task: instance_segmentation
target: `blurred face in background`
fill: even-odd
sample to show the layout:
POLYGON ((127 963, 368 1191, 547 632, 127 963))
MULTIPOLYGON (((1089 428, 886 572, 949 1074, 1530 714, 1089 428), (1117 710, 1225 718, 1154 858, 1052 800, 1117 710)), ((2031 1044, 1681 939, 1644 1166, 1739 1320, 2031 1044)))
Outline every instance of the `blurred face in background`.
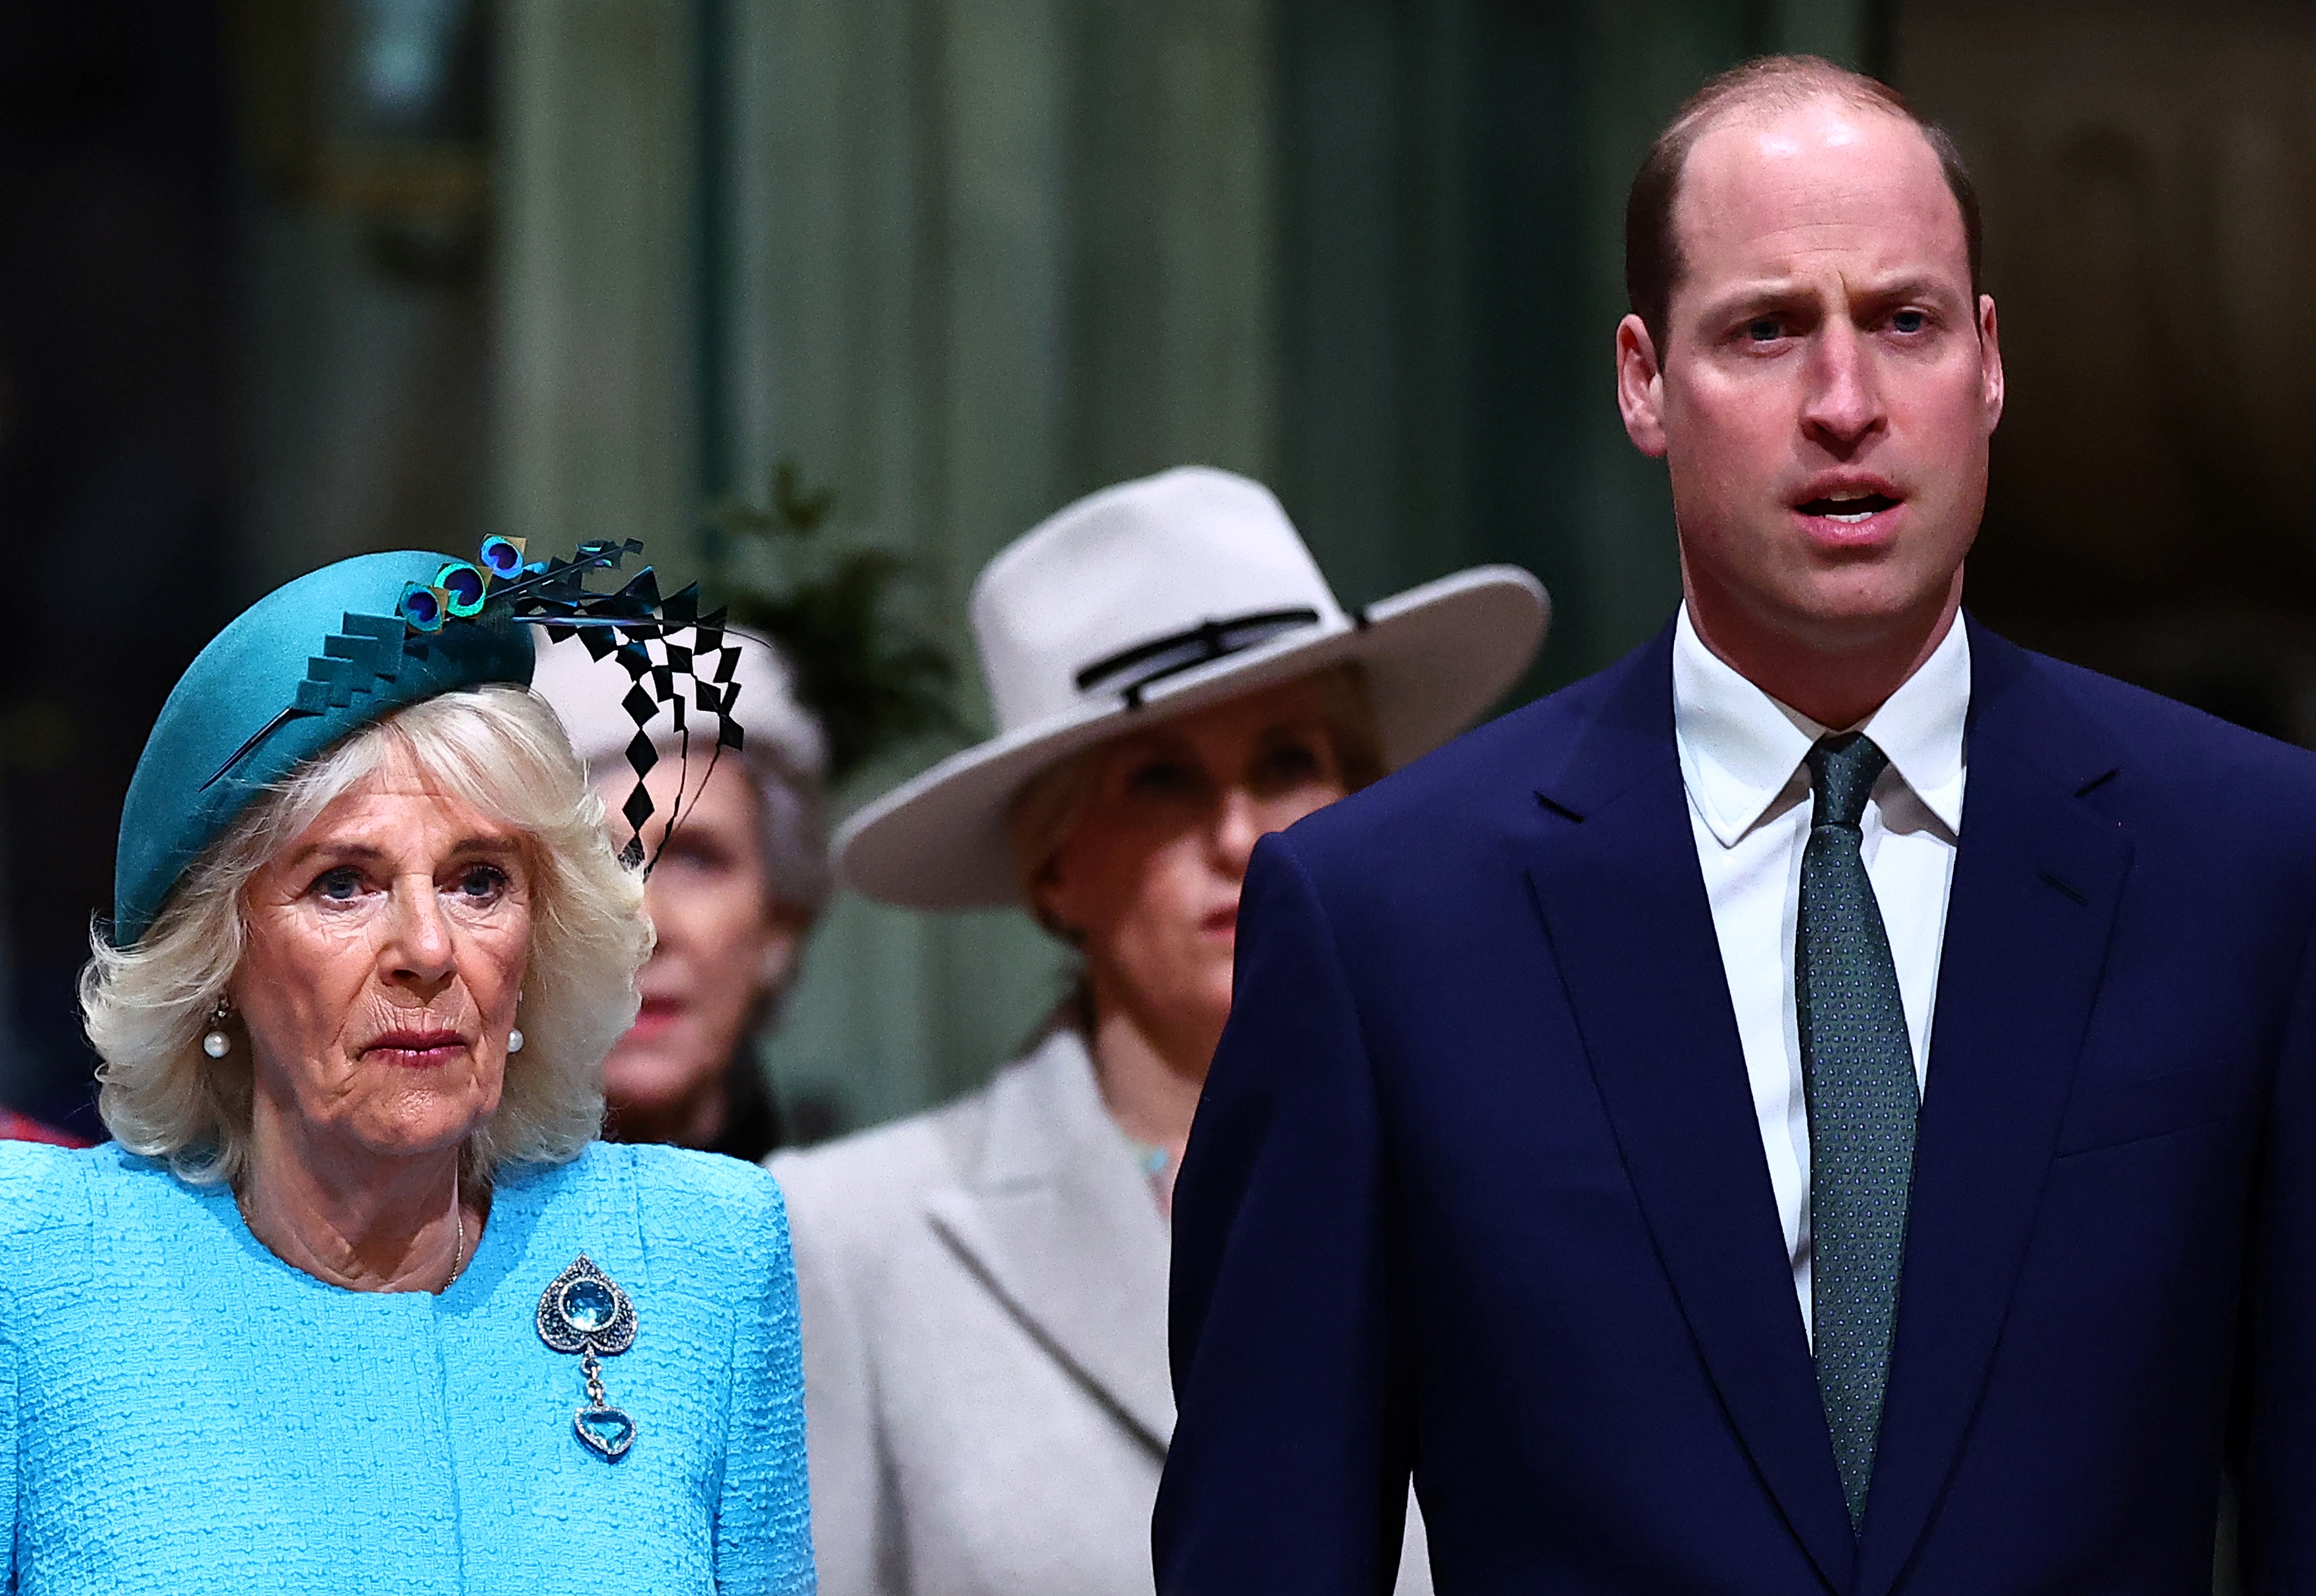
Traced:
POLYGON ((1038 909, 1082 948, 1098 1013, 1121 1012, 1168 1057, 1196 1060, 1201 1078, 1229 1013, 1239 897, 1255 841, 1345 795, 1348 786, 1319 687, 1306 678, 1205 709, 1119 739, 1098 751, 1084 811, 1033 886, 1038 909))
MULTIPOLYGON (((744 763, 727 757, 718 761, 658 859, 646 888, 646 908, 658 935, 654 953, 637 980, 642 1004, 634 1027, 615 1045, 605 1064, 605 1089, 615 1135, 703 1144, 719 1130, 724 1076, 764 1004, 784 981, 797 952, 800 930, 779 912, 764 850, 757 791, 744 763)), ((658 808, 644 830, 646 849, 658 847, 676 797, 681 762, 663 758, 646 785, 658 808)), ((618 807, 626 801, 632 778, 614 773, 596 785, 610 812, 615 841, 626 835, 618 807)), ((691 761, 695 785, 704 761, 691 761)))

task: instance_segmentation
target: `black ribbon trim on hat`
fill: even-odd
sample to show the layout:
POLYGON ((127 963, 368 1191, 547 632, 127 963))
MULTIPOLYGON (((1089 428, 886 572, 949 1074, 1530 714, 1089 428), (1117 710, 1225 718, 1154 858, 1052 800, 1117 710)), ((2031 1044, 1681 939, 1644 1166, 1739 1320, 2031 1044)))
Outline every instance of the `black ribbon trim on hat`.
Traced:
POLYGON ((1157 681, 1254 647, 1297 627, 1318 625, 1321 617, 1314 608, 1299 607, 1207 619, 1195 627, 1145 642, 1091 662, 1076 672, 1073 680, 1080 692, 1119 692, 1128 710, 1141 708, 1145 690, 1157 681), (1120 684, 1112 679, 1131 673, 1131 679, 1120 684))

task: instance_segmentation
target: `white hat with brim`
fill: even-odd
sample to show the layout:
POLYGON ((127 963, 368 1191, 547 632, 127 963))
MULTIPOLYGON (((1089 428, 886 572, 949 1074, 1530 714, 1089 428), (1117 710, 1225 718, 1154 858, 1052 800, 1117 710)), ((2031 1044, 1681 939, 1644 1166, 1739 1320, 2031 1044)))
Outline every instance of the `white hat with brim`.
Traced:
POLYGON ((954 755, 861 810, 840 831, 835 846, 840 878, 871 899, 926 910, 1017 905, 1020 894, 1006 826, 1013 799, 1042 770, 1110 738, 1344 662, 1358 662, 1367 680, 1387 763, 1394 769, 1472 725, 1521 674, 1540 647, 1549 618, 1549 598, 1533 575, 1513 565, 1477 566, 1377 601, 1355 616, 1341 608, 1277 500, 1257 483, 1224 472, 1189 466, 1104 490, 1058 512, 994 557, 975 583, 971 616, 1000 730, 995 737, 954 755))

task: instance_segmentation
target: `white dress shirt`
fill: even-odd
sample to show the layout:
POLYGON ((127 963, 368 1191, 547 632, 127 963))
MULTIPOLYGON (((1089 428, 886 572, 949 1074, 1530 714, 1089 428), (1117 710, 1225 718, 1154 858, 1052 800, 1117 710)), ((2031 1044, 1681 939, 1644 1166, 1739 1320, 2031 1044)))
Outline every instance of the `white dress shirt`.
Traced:
MULTIPOLYGON (((1694 834, 1746 1063, 1755 1110, 1805 1327, 1812 1323, 1809 1123, 1797 1031, 1794 953, 1801 868, 1812 811, 1806 753, 1829 730, 1773 699, 1704 645, 1684 606, 1677 621, 1672 665, 1676 739, 1694 834)), ((1860 728, 1890 759, 1862 818, 1862 854, 1889 938, 1920 1085, 1925 1086, 1929 1035, 1966 774, 1964 731, 1971 683, 1966 630, 1958 618, 1929 657, 1860 728)))

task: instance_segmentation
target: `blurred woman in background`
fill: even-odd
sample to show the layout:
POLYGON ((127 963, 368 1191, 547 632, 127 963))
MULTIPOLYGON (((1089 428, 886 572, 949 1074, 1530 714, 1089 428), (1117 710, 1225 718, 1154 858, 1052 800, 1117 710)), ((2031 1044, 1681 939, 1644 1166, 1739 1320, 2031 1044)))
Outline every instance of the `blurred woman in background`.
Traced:
MULTIPOLYGON (((635 1024, 613 1048, 604 1068, 608 1137, 623 1141, 671 1143, 759 1161, 785 1140, 782 1117, 754 1048, 797 971, 801 950, 830 890, 824 783, 828 750, 820 723, 797 702, 787 661, 770 644, 735 631, 744 751, 721 757, 702 781, 708 749, 695 721, 688 767, 671 720, 654 723, 653 743, 661 758, 646 780, 656 809, 643 830, 646 847, 658 848, 688 769, 682 822, 656 862, 645 899, 658 939, 639 979, 641 1004, 635 1024)), ((630 678, 616 660, 595 661, 578 639, 541 644, 534 689, 557 710, 606 806, 615 812, 636 779, 626 755, 637 728, 619 705, 630 678)))
MULTIPOLYGON (((1254 843, 1449 737, 1485 710, 1532 659, 1546 618, 1542 589, 1523 571, 1468 571, 1346 616, 1275 499, 1258 483, 1216 470, 1183 469, 1107 490, 1063 510, 993 558, 975 586, 972 621, 1000 732, 868 808, 839 840, 840 873, 868 896, 924 910, 1020 904, 1082 960, 1079 978, 1027 1055, 956 1105, 773 1163, 795 1213, 819 1574, 828 1596, 1129 1596, 1152 1589, 1148 1522, 1173 1421, 1166 1352, 1167 1219, 1174 1173, 1229 1006, 1238 893, 1254 843)), ((1429 1589, 1418 1535, 1403 1586, 1429 1589)))

